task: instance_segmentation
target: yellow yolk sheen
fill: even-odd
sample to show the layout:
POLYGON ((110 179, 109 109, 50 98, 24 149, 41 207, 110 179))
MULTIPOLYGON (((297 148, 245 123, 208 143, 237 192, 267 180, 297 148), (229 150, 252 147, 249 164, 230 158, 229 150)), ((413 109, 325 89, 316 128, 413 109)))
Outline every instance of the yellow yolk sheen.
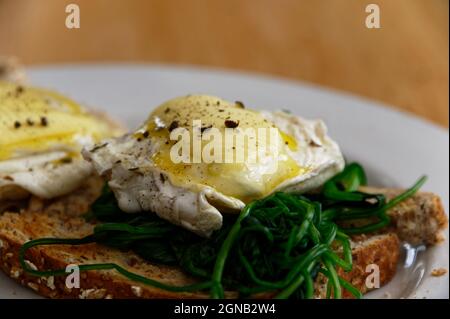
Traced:
POLYGON ((66 151, 69 157, 80 157, 79 152, 83 145, 95 143, 106 137, 113 135, 111 128, 105 121, 100 121, 94 116, 86 111, 75 102, 59 94, 43 89, 25 87, 11 83, 0 82, 0 161, 21 157, 31 154, 40 153, 52 150, 61 150, 66 151))
MULTIPOLYGON (((241 200, 246 203, 252 200, 266 196, 278 185, 285 181, 308 171, 308 167, 300 167, 289 154, 289 150, 296 150, 297 146, 294 138, 281 131, 270 121, 264 118, 259 112, 246 109, 240 102, 233 103, 211 96, 196 95, 174 99, 158 107, 149 117, 143 127, 133 133, 136 139, 144 138, 146 134, 157 147, 152 155, 152 159, 156 167, 169 174, 170 180, 174 185, 188 187, 197 190, 202 187, 208 186, 224 194, 241 200), (276 144, 267 134, 264 147, 265 152, 255 157, 256 161, 248 162, 249 154, 252 149, 248 144, 261 142, 256 138, 245 138, 245 144, 226 144, 222 138, 222 158, 229 152, 236 153, 240 151, 245 153, 245 161, 228 163, 222 162, 205 163, 205 161, 185 163, 174 163, 170 155, 171 148, 178 142, 170 139, 170 131, 175 128, 186 128, 192 137, 194 133, 193 124, 194 120, 201 120, 201 134, 207 134, 208 129, 215 128, 224 134, 226 128, 232 128, 236 134, 245 134, 246 129, 272 129, 276 129, 276 144)), ((209 141, 202 141, 201 150, 207 145, 209 141)), ((193 155, 191 151, 191 160, 193 155)))

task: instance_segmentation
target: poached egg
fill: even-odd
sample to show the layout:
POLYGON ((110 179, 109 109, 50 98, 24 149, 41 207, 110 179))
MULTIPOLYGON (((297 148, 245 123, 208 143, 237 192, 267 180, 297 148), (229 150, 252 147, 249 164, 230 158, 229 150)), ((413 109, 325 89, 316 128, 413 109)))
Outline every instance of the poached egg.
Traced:
POLYGON ((162 218, 207 237, 222 226, 222 213, 238 213, 250 201, 262 198, 276 191, 301 193, 320 187, 324 182, 343 169, 344 159, 337 144, 328 137, 326 127, 321 120, 309 120, 284 112, 267 112, 247 109, 241 102, 229 102, 214 96, 200 95, 191 95, 173 99, 157 107, 142 125, 132 132, 121 137, 105 140, 92 149, 84 149, 83 154, 87 160, 91 161, 99 174, 107 176, 110 187, 115 194, 120 208, 129 213, 146 211, 156 213, 162 218), (220 154, 221 161, 193 160, 195 149, 194 137, 211 142, 219 136, 225 136, 229 129, 235 133, 235 139, 243 135, 244 143, 222 143, 219 148, 212 148, 205 142, 196 148, 203 154, 213 151, 214 155, 220 154), (174 150, 179 144, 185 131, 190 138, 188 161, 174 161, 174 150), (262 139, 257 135, 247 134, 249 129, 257 131, 261 129, 276 133, 262 139), (231 163, 223 160, 228 154, 234 154, 231 163), (244 161, 236 161, 239 152, 245 154, 244 161), (182 130, 180 134, 175 134, 178 130, 182 130))
POLYGON ((83 147, 91 146, 105 138, 120 134, 121 130, 106 119, 89 112, 73 100, 52 91, 5 82, 0 82, 0 201, 17 200, 32 194, 45 199, 52 198, 69 193, 81 185, 88 176, 92 174, 92 166, 82 158, 80 152, 83 147))

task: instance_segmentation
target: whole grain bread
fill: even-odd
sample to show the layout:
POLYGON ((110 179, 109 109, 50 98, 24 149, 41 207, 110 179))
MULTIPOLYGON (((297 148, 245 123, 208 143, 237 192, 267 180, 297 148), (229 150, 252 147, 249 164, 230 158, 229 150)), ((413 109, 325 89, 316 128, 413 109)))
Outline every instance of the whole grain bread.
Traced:
MULTIPOLYGON (((95 224, 85 222, 81 214, 87 211, 89 206, 99 195, 103 182, 99 177, 92 177, 78 191, 55 200, 44 201, 33 196, 30 200, 29 207, 19 213, 6 212, 0 218, 0 268, 7 274, 21 284, 34 290, 41 295, 50 298, 206 298, 208 294, 203 292, 187 293, 174 293, 133 282, 114 271, 88 271, 81 274, 80 288, 66 288, 65 277, 54 277, 42 278, 31 276, 23 272, 18 259, 18 250, 28 240, 45 237, 78 238, 90 234, 95 224)), ((41 246, 29 250, 25 260, 32 266, 41 270, 65 268, 69 264, 79 264, 113 262, 135 273, 172 285, 187 285, 196 281, 177 268, 150 263, 131 252, 124 252, 97 244, 89 244, 80 246, 41 246)), ((395 273, 399 258, 400 240, 393 230, 387 230, 383 233, 370 236, 361 235, 352 239, 352 251, 354 263, 353 270, 346 273, 340 268, 339 274, 364 293, 368 291, 366 280, 370 273, 366 271, 369 264, 377 264, 380 271, 380 284, 384 285, 391 280, 395 273)), ((326 278, 318 276, 315 285, 317 298, 323 298, 326 294, 326 278)), ((226 298, 238 297, 235 292, 226 292, 226 298)), ((273 294, 262 294, 254 297, 263 298, 270 298, 273 294)), ((350 294, 344 292, 344 297, 351 297, 350 294)), ((414 199, 411 204, 416 205, 414 199)))
MULTIPOLYGON (((443 230, 448 226, 448 218, 445 212, 441 199, 438 195, 428 192, 418 192, 413 196, 400 203, 388 211, 388 214, 391 218, 391 226, 400 239, 413 245, 425 244, 430 245, 438 244, 444 240, 443 230)), ((385 195, 388 201, 399 194, 404 190, 395 189, 368 187, 361 187, 361 191, 369 193, 380 193, 385 195)))
MULTIPOLYGON (((5 213, 0 219, 0 227, 1 257, 0 266, 4 272, 22 284, 29 287, 44 296, 52 298, 208 298, 207 294, 202 292, 190 293, 175 293, 139 284, 127 279, 114 271, 93 271, 83 272, 81 276, 80 289, 67 289, 65 283, 65 277, 40 278, 27 275, 20 266, 18 258, 18 252, 22 244, 29 240, 44 237, 77 238, 85 236, 92 232, 94 224, 86 223, 82 217, 67 217, 64 213, 48 212, 22 212, 21 214, 13 213, 5 213)), ((113 262, 128 270, 164 283, 179 286, 194 283, 195 279, 188 276, 177 268, 149 263, 132 252, 124 252, 97 244, 88 244, 81 246, 46 246, 30 249, 26 257, 29 264, 38 269, 61 269, 70 264, 104 263, 113 262)), ((395 233, 389 233, 352 241, 354 265, 353 270, 347 273, 339 269, 341 276, 352 283, 363 292, 367 291, 365 283, 366 278, 369 274, 366 270, 367 265, 376 263, 380 268, 380 285, 386 284, 394 275, 399 256, 399 241, 395 233)), ((316 297, 324 297, 326 281, 323 277, 317 282, 316 297)), ((228 292, 227 297, 231 298, 236 297, 236 293, 228 292)), ((272 294, 261 294, 259 298, 268 298, 272 294)), ((351 297, 348 293, 344 297, 351 297)))

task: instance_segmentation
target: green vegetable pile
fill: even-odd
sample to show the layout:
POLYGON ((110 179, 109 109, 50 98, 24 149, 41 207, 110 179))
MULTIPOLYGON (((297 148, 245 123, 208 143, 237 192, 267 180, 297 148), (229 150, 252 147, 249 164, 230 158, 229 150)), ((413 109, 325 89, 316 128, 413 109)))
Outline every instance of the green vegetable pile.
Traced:
POLYGON ((387 226, 390 221, 386 211, 415 193, 425 181, 424 176, 411 188, 387 203, 384 195, 363 193, 357 189, 366 183, 366 176, 362 167, 354 162, 346 166, 344 171, 327 182, 319 194, 296 195, 279 192, 248 204, 238 216, 224 216, 223 227, 209 238, 203 238, 161 219, 154 214, 144 213, 136 215, 121 212, 111 191, 107 187, 100 198, 92 205, 89 217, 101 222, 95 226, 94 233, 84 238, 78 239, 43 238, 30 241, 23 245, 20 252, 21 266, 30 274, 38 276, 66 275, 65 269, 40 271, 32 269, 25 263, 25 252, 34 246, 63 244, 78 245, 94 242, 123 250, 131 250, 146 260, 156 263, 179 266, 183 271, 198 279, 198 283, 186 286, 172 286, 135 274, 113 263, 80 265, 80 271, 91 270, 114 269, 126 277, 141 283, 174 292, 199 291, 209 291, 211 298, 224 298, 224 290, 237 291, 240 297, 250 297, 258 293, 269 292, 277 298, 312 298, 314 292, 313 281, 320 272, 328 278, 327 297, 341 298, 343 288, 358 298, 362 295, 357 289, 338 275, 337 267, 349 272, 352 268, 352 258, 349 235, 376 231, 387 226), (363 226, 343 228, 337 225, 344 220, 364 220, 363 226))

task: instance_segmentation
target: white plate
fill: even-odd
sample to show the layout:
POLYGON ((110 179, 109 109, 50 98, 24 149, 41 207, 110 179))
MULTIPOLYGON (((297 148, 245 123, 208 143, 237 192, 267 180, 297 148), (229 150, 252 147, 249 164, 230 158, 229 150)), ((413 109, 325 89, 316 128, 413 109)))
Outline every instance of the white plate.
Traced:
MULTIPOLYGON (((206 93, 244 102, 247 106, 269 110, 286 109, 308 118, 322 118, 327 122, 331 136, 338 140, 347 158, 361 162, 369 172, 369 180, 373 185, 408 187, 421 175, 428 174, 429 180, 423 189, 439 194, 442 198, 447 212, 449 205, 449 138, 448 131, 412 116, 357 97, 301 83, 261 76, 193 68, 126 64, 122 65, 79 65, 35 68, 28 70, 32 84, 58 90, 85 104, 105 110, 131 127, 138 125, 157 104, 173 97, 190 93, 206 93)), ((430 276, 431 269, 443 267, 448 270, 449 258, 449 243, 447 239, 445 244, 419 252, 415 262, 400 265, 395 279, 388 285, 371 293, 366 297, 383 298, 390 297, 431 298, 449 298, 449 276, 435 277, 430 276)), ((21 287, 2 274, 0 278, 0 298, 36 298, 35 293, 21 287)))

